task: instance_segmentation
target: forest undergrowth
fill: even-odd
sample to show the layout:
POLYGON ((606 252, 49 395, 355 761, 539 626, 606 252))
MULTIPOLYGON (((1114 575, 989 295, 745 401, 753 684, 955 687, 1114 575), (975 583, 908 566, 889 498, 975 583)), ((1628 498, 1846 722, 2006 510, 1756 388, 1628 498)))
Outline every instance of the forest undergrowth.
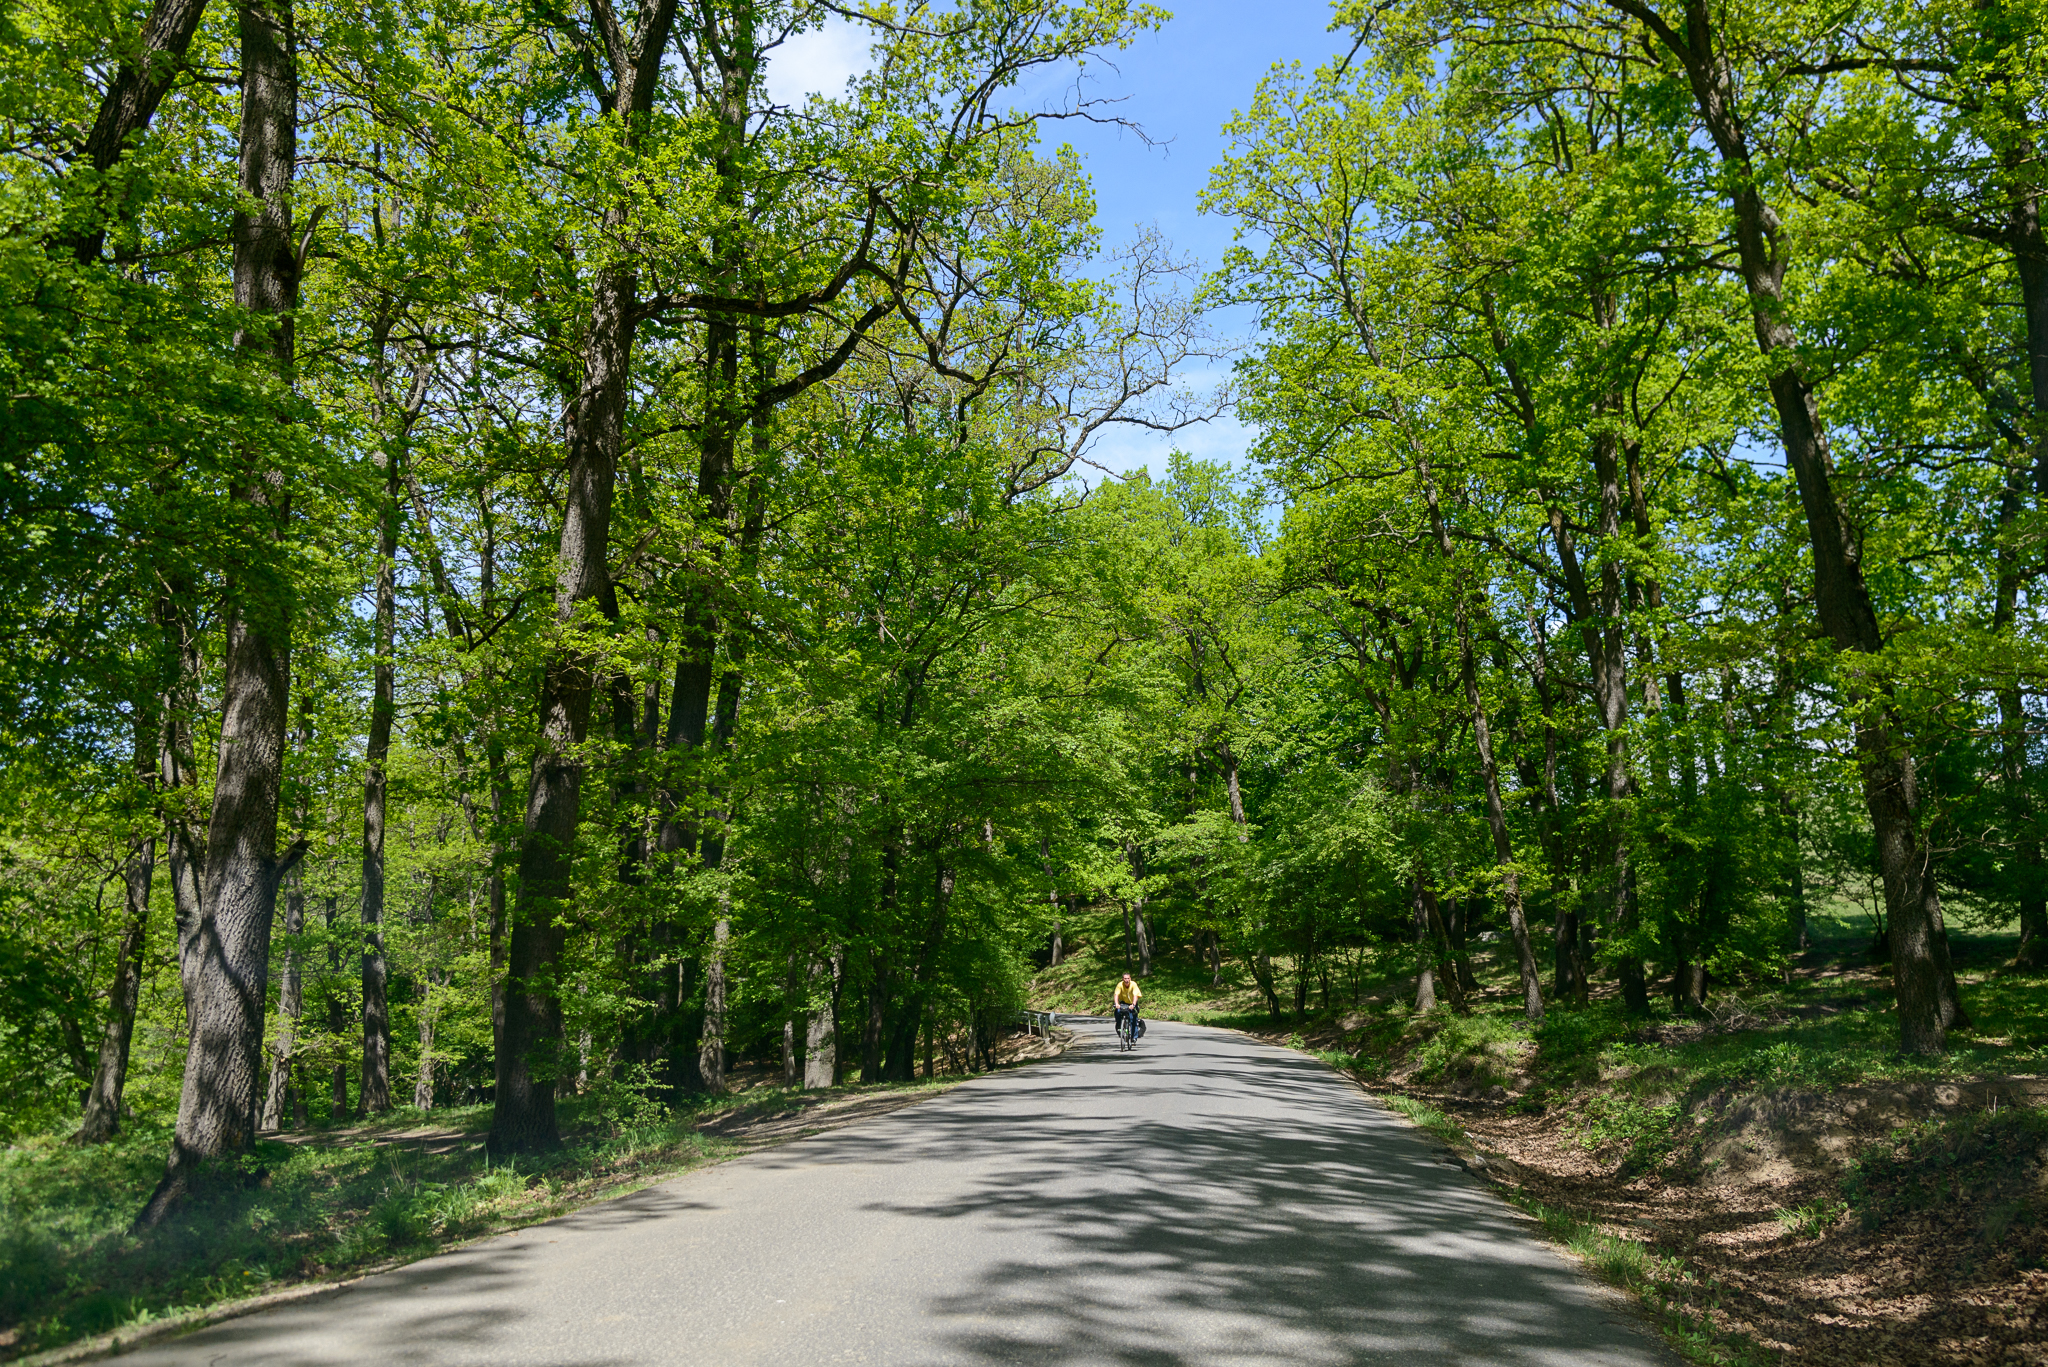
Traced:
POLYGON ((489 1235, 541 1222, 756 1148, 913 1101, 962 1080, 945 1077, 797 1092, 770 1081, 739 1081, 731 1093, 672 1110, 624 1087, 600 1086, 564 1103, 566 1148, 546 1156, 493 1164, 483 1152, 492 1108, 399 1109, 370 1121, 311 1127, 268 1138, 240 1162, 238 1175, 201 1193, 173 1219, 144 1237, 130 1232, 134 1214, 160 1177, 168 1126, 134 1125, 109 1144, 82 1147, 48 1135, 0 1150, 0 1361, 105 1333, 127 1334, 298 1284, 338 1280, 422 1257, 489 1235))
MULTIPOLYGON (((1471 1013, 1414 1012, 1398 949, 1323 1000, 1317 983, 1299 1012, 1268 1013, 1254 983, 1177 957, 1157 961, 1145 985, 1154 1016, 1235 1027, 1306 1051, 1356 1076, 1389 1106, 1432 1134, 1605 1280, 1637 1296, 1673 1347, 1693 1363, 2048 1363, 2048 973, 2012 969, 2013 936, 1986 934, 1952 938, 1974 1025, 1939 1059, 1898 1054, 1886 970, 1870 961, 1867 928, 1816 917, 1811 949, 1795 959, 1785 981, 1735 984, 1712 993, 1705 1013, 1688 1018, 1659 1000, 1649 1016, 1627 1016, 1605 982, 1584 1007, 1552 1002, 1542 1025, 1522 1021, 1513 966, 1487 948, 1472 955, 1471 1013)), ((1122 960, 1083 950, 1040 980, 1037 1001, 1077 1010, 1108 991, 1122 960)), ((1284 1007, 1292 965, 1274 961, 1284 1007)))

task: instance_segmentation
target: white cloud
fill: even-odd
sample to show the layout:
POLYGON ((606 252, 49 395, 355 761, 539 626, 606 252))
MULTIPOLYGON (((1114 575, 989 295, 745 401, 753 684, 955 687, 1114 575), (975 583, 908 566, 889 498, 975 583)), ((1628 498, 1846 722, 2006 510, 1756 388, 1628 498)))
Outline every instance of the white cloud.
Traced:
POLYGON ((848 81, 872 66, 871 39, 865 30, 834 15, 823 26, 791 37, 769 53, 765 82, 768 95, 776 104, 801 107, 812 94, 836 95, 842 93, 848 81))

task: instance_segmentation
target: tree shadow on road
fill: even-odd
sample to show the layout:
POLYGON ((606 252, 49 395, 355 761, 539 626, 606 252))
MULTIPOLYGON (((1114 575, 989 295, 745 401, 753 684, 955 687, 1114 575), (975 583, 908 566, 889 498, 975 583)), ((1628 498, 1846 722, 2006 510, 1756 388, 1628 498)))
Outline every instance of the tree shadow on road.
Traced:
POLYGON ((907 1219, 984 1221, 1028 1253, 987 1267, 969 1288, 938 1297, 931 1309, 943 1325, 934 1347, 904 1357, 914 1363, 1127 1364, 1131 1367, 1231 1364, 1646 1364, 1672 1361, 1623 1300, 1588 1283, 1582 1273, 1431 1143, 1311 1059, 1189 1031, 1154 1031, 1153 1047, 1128 1056, 1105 1050, 1075 1052, 1016 1091, 964 1089, 915 1113, 915 1125, 847 1132, 806 1146, 810 1161, 934 1158, 979 1166, 956 1198, 895 1209, 907 1219), (1106 1090, 1129 1103, 1129 1116, 1104 1118, 1099 1103, 1106 1090))

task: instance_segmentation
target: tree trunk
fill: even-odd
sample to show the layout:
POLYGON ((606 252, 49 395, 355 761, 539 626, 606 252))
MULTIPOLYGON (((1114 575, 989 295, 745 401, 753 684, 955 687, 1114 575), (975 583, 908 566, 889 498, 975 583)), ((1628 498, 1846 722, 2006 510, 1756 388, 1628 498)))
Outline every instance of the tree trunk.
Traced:
MULTIPOLYGON (((1553 505, 1548 518, 1566 584, 1571 617, 1582 637, 1593 683, 1598 720, 1608 742, 1605 786, 1611 855, 1613 908, 1609 923, 1625 938, 1635 931, 1638 916, 1626 818, 1635 791, 1627 747, 1628 703, 1626 668, 1626 636, 1621 615, 1622 597, 1617 568, 1611 559, 1604 564, 1597 596, 1586 578, 1563 510, 1553 505)), ((1592 444, 1601 491, 1601 534, 1610 539, 1619 534, 1620 483, 1617 441, 1612 433, 1599 433, 1592 444)), ((1639 1014, 1648 1009, 1647 981, 1641 957, 1627 952, 1617 963, 1625 1010, 1639 1014)))
POLYGON ((884 1073, 888 1081, 909 1081, 913 1074, 916 1037, 928 1001, 931 975, 943 951, 957 873, 941 853, 935 852, 931 908, 909 977, 907 997, 899 1011, 889 1038, 884 1073))
MULTIPOLYGON (((157 843, 153 831, 133 836, 123 868, 124 908, 123 928, 115 954, 115 975, 109 991, 109 1016, 102 1036, 93 1081, 87 1093, 75 1142, 95 1145, 113 1137, 119 1131, 122 1100, 139 999, 157 843)), ((133 772, 141 792, 154 793, 161 761, 161 717, 156 700, 135 707, 133 772)))
MULTIPOLYGON (((1224 764, 1229 812, 1240 844, 1249 843, 1248 822, 1241 792, 1238 765, 1229 742, 1225 739, 1219 742, 1218 752, 1224 764)), ((1281 1010, 1275 987, 1269 952, 1262 941, 1248 960, 1248 964, 1267 1004, 1270 1015, 1277 1022, 1281 1016, 1281 1010)))
MULTIPOLYGON (((2037 193, 2017 194, 2007 216, 2007 244, 2013 254, 2020 284, 2030 384, 2034 488, 2037 503, 2048 505, 2048 236, 2043 233, 2037 193)), ((2017 681, 2000 697, 2003 735, 2016 752, 2007 758, 2008 786, 2016 804, 2016 858, 2022 872, 2022 890, 2018 905, 2020 945, 2016 961, 2024 967, 2048 967, 2048 879, 2032 801, 2026 785, 2026 727, 2023 697, 2017 681)), ((2012 131, 2024 134, 2014 152, 2020 162, 2038 168, 2037 129, 2015 119, 2012 131)))
POLYGON ((829 1088, 837 1084, 837 1023, 839 994, 843 970, 843 952, 835 948, 827 961, 812 959, 810 971, 814 999, 818 980, 827 972, 831 974, 832 992, 823 1009, 813 1009, 807 1023, 803 1086, 807 1089, 829 1088))
POLYGON ((1470 964, 1467 917, 1474 900, 1466 896, 1450 899, 1444 916, 1453 967, 1457 975, 1461 989, 1467 993, 1477 992, 1480 988, 1470 964))
POLYGON ((1466 1015, 1469 1010, 1463 987, 1452 965, 1452 951, 1447 930, 1433 885, 1427 877, 1417 876, 1418 901, 1424 916, 1425 932, 1436 953, 1437 979, 1453 1010, 1466 1015))
MULTIPOLYGON (((1050 948, 1049 967, 1057 968, 1062 960, 1063 949, 1060 914, 1061 904, 1059 889, 1054 885, 1049 889, 1048 897, 1053 917, 1050 935, 1050 948)), ((1053 882, 1055 872, 1050 860, 1048 838, 1041 836, 1041 865, 1049 884, 1053 882)))
POLYGON ((1152 955, 1149 928, 1145 918, 1145 897, 1142 890, 1145 864, 1143 852, 1135 841, 1126 839, 1125 854, 1134 882, 1135 891, 1126 906, 1126 939, 1125 972, 1131 971, 1131 952, 1134 945, 1137 953, 1137 977, 1149 977, 1152 955))
POLYGON ((1275 976, 1268 951, 1261 946, 1248 960, 1249 967, 1267 1005, 1270 1017, 1276 1022, 1281 1019, 1282 1013, 1275 985, 1275 976))
POLYGON ((156 0, 133 55, 124 54, 102 99, 95 121, 73 165, 74 172, 89 171, 93 179, 91 202, 83 222, 69 223, 58 239, 80 263, 97 260, 103 249, 109 218, 125 217, 136 201, 132 191, 126 203, 108 204, 106 178, 135 138, 147 128, 161 102, 185 64, 186 53, 203 15, 206 0, 156 0))
POLYGON ((730 920, 722 914, 714 925, 712 947, 707 959, 705 1022, 699 1050, 699 1067, 705 1090, 713 1094, 724 1093, 727 1085, 727 946, 730 936, 730 920))
POLYGON ((1418 966, 1414 1009, 1419 1013, 1433 1010, 1437 1004, 1433 961, 1430 920, 1423 898, 1424 882, 1418 873, 1412 880, 1411 910, 1415 938, 1418 949, 1418 966))
POLYGON ((328 937, 327 982, 328 1033, 335 1055, 330 1065, 330 1124, 339 1124, 349 1112, 348 1071, 345 1044, 348 1028, 349 1011, 343 987, 341 946, 334 932, 339 914, 339 898, 331 894, 326 897, 323 918, 328 937))
POLYGON ((550 1150, 560 1145, 554 1095, 563 1060, 563 1016, 558 975, 565 939, 584 767, 583 762, 599 655, 584 638, 588 609, 611 600, 606 560, 636 292, 633 272, 614 266, 598 276, 586 349, 584 385, 577 400, 565 488, 566 509, 557 562, 556 607, 557 641, 549 650, 543 674, 540 739, 532 766, 510 922, 501 1030, 496 1053, 496 1097, 488 1147, 494 1156, 550 1150))
MULTIPOLYGON (((157 1225, 185 1192, 202 1162, 246 1149, 254 1140, 261 1102, 263 1027, 270 943, 278 880, 298 851, 280 863, 275 847, 287 716, 292 594, 279 569, 243 567, 228 582, 221 741, 195 945, 190 1042, 172 1150, 164 1178, 136 1220, 138 1228, 157 1225)), ((272 320, 268 332, 243 334, 237 343, 289 378, 293 356, 292 311, 297 304, 298 256, 292 229, 291 190, 296 161, 297 78, 292 0, 243 0, 240 13, 243 106, 240 134, 240 190, 256 211, 235 213, 233 273, 236 303, 253 316, 272 320)), ((281 479, 253 454, 232 495, 255 512, 261 536, 283 538, 290 510, 281 479)))
MULTIPOLYGON (((1560 902, 1555 913, 1553 932, 1553 998, 1564 1001, 1582 1003, 1586 1000, 1588 987, 1578 953, 1578 913, 1560 902)), ((1576 890, 1568 888, 1564 896, 1576 896, 1576 890)))
POLYGON ((374 588, 375 633, 372 700, 365 758, 361 896, 361 1011, 363 1044, 360 1105, 366 1115, 390 1111, 390 1026, 387 999, 388 972, 381 930, 385 901, 385 833, 388 784, 386 771, 395 711, 395 575, 399 514, 400 469, 397 454, 387 451, 383 502, 380 511, 379 555, 374 588))
POLYGON ((295 867, 288 876, 285 929, 288 941, 280 978, 279 1021, 261 1127, 265 1132, 282 1129, 290 1098, 296 1027, 303 1012, 303 974, 296 940, 304 931, 305 910, 302 871, 295 867))
MULTIPOLYGON (((1686 70, 1701 120, 1725 168, 1737 256, 1786 456, 1799 491, 1813 557, 1816 616, 1839 652, 1868 660, 1881 653, 1885 641, 1861 566, 1861 545, 1841 507, 1817 399, 1799 360, 1799 337, 1785 303, 1784 274, 1790 256, 1778 214, 1764 199, 1735 96, 1734 77, 1713 9, 1705 0, 1684 0, 1683 33, 1629 0, 1609 0, 1617 8, 1644 22, 1686 70)), ((1854 659, 1843 703, 1850 720, 1884 888, 1902 1053, 1922 1055, 1944 1052, 1947 1030, 1967 1023, 1950 965, 1936 879, 1918 828, 1918 776, 1888 684, 1859 682, 1854 659)))
MULTIPOLYGON (((1468 598, 1461 583, 1456 585, 1454 616, 1459 643, 1461 680, 1472 725, 1485 793, 1485 808, 1505 905, 1516 949, 1528 1021, 1541 1021, 1544 1015, 1538 971, 1529 938, 1511 840, 1505 821, 1488 715, 1478 685, 1475 654, 1471 639, 1468 598)), ((1438 493, 1428 464, 1418 459, 1417 465, 1440 556, 1456 570, 1455 550, 1442 515, 1438 493)), ((1455 984, 1458 1007, 1462 1009, 1467 982, 1462 976, 1455 984)), ((1433 908, 1433 894, 1427 894, 1423 880, 1417 876, 1418 899, 1426 895, 1433 908)))
POLYGON ((422 1111, 431 1110, 435 1099, 434 1073, 436 1062, 434 1051, 437 1007, 433 991, 436 984, 436 970, 429 967, 422 976, 423 989, 418 1021, 420 1053, 413 1105, 422 1111))
MULTIPOLYGON (((564 928, 581 807, 582 761, 600 653, 586 637, 588 613, 614 603, 607 562, 617 465, 623 443, 630 359, 639 313, 637 273, 630 258, 597 272, 583 344, 583 380, 571 408, 555 598, 557 636, 545 654, 537 746, 520 842, 517 891, 511 911, 505 988, 496 1058, 496 1101, 487 1148, 495 1155, 541 1151, 560 1146, 554 1088, 561 1063, 563 1018, 557 978, 565 942, 564 928)), ((612 81, 597 93, 607 114, 620 118, 626 148, 636 147, 645 130, 668 42, 676 0, 647 0, 630 37, 603 27, 612 81)), ((621 203, 607 212, 605 226, 611 232, 625 228, 629 210, 621 203)))

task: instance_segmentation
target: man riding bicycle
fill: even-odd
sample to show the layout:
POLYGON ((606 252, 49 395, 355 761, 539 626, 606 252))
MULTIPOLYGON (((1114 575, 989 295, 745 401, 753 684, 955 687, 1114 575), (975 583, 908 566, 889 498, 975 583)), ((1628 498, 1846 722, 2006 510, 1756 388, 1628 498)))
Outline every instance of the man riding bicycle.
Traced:
POLYGON ((1116 1032, 1120 1040, 1125 1042, 1125 1047, 1129 1047, 1134 1041, 1142 991, 1129 973, 1125 973, 1115 990, 1113 998, 1116 1032))

